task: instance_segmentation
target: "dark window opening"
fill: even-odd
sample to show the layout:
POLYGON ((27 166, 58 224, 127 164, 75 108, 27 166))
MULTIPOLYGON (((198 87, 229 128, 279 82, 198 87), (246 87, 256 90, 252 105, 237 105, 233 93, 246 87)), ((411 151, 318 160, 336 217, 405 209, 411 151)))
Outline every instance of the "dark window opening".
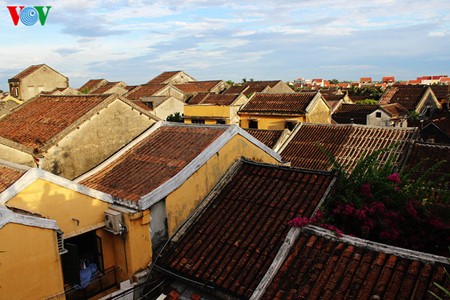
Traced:
POLYGON ((381 118, 381 112, 376 112, 376 118, 381 118))
POLYGON ((258 129, 258 121, 256 120, 249 120, 249 128, 252 129, 258 129))
POLYGON ((64 244, 66 251, 68 252, 62 255, 62 259, 64 280, 66 284, 76 285, 79 288, 84 288, 103 271, 104 273, 104 265, 103 260, 101 239, 93 232, 86 233, 72 238, 66 239, 64 244))
POLYGON ((216 124, 226 124, 226 121, 224 120, 218 120, 217 119, 216 124))
POLYGON ((294 129, 297 123, 298 122, 287 121, 285 124, 285 128, 290 130, 291 132, 294 129))
POLYGON ((203 119, 193 119, 192 122, 194 124, 205 124, 205 120, 203 119))

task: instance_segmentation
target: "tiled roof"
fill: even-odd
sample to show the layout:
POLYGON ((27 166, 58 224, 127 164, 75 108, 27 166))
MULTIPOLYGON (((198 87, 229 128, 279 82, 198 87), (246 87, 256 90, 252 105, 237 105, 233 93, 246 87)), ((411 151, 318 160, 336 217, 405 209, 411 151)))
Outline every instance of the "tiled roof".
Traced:
POLYGON ((93 92, 93 93, 98 94, 102 94, 106 92, 110 89, 116 86, 118 86, 125 85, 121 82, 109 82, 104 85, 100 87, 94 91, 93 92))
POLYGON ((421 84, 421 80, 419 79, 415 79, 417 80, 408 80, 407 83, 409 85, 414 85, 421 84))
POLYGON ((208 105, 227 106, 232 105, 240 95, 238 94, 224 94, 204 93, 198 93, 191 98, 188 103, 190 105, 208 105))
POLYGON ((444 175, 448 175, 450 168, 450 145, 429 144, 421 143, 416 142, 413 147, 411 152, 407 159, 405 167, 408 172, 412 172, 411 177, 415 179, 428 172, 431 172, 430 176, 434 179, 442 179, 444 175), (438 164, 437 167, 433 165, 438 164))
POLYGON ((223 94, 237 94, 244 93, 249 87, 250 86, 238 85, 234 85, 236 86, 231 86, 230 88, 223 92, 223 94))
POLYGON ((13 168, 0 162, 0 193, 7 189, 9 187, 17 181, 25 172, 26 171, 14 168, 13 168))
POLYGON ((427 90, 429 86, 421 85, 405 85, 403 86, 395 86, 391 87, 387 90, 385 92, 382 96, 379 102, 382 105, 392 103, 399 103, 404 107, 409 110, 414 110, 417 106, 427 90))
POLYGON ((243 84, 244 87, 249 87, 243 92, 248 96, 252 94, 255 93, 263 92, 268 86, 272 88, 273 87, 281 81, 248 81, 243 84))
POLYGON ((133 89, 124 95, 127 99, 132 100, 139 100, 143 97, 148 97, 153 96, 153 95, 161 90, 166 87, 166 85, 158 84, 145 84, 137 87, 133 89))
POLYGON ((345 165, 350 172, 356 165, 359 159, 366 155, 370 154, 377 150, 395 146, 395 148, 383 154, 380 158, 382 163, 388 155, 395 155, 397 161, 403 160, 407 146, 409 140, 416 137, 417 133, 417 128, 403 128, 375 127, 360 125, 332 125, 306 124, 300 125, 293 133, 281 153, 283 161, 291 162, 292 166, 302 168, 322 170, 330 170, 332 166, 327 155, 321 151, 320 146, 331 153, 339 163, 345 165))
POLYGON ((289 231, 288 221, 298 214, 307 217, 311 216, 321 199, 325 196, 334 178, 330 173, 322 173, 278 166, 257 164, 244 161, 229 175, 227 182, 222 182, 213 199, 207 199, 204 208, 196 213, 192 219, 171 239, 156 263, 156 267, 176 274, 240 298, 249 298, 267 271, 289 231))
POLYGON ((384 76, 386 77, 382 77, 382 82, 395 82, 395 77, 393 76, 384 76))
POLYGON ((285 130, 270 130, 250 129, 243 129, 246 131, 254 137, 263 143, 267 146, 272 149, 276 144, 282 135, 284 131, 285 130))
POLYGON ((430 87, 438 100, 439 101, 450 100, 450 86, 446 85, 430 85, 430 87))
POLYGON ((342 100, 328 100, 326 101, 331 110, 332 113, 337 109, 342 102, 342 100))
POLYGON ((16 75, 12 78, 11 79, 15 80, 19 80, 24 78, 26 77, 37 70, 45 65, 46 64, 41 64, 37 65, 32 65, 21 72, 20 73, 16 75))
POLYGON ((333 114, 332 117, 337 123, 346 124, 352 123, 359 124, 367 124, 367 116, 379 108, 379 105, 351 104, 347 104, 343 103, 333 114))
POLYGON ((96 88, 98 88, 99 85, 108 83, 108 81, 104 79, 93 79, 89 80, 78 89, 80 91, 88 91, 88 93, 90 93, 94 92, 96 88))
POLYGON ((211 81, 201 81, 189 82, 181 84, 175 84, 174 86, 179 89, 185 93, 191 94, 194 93, 207 93, 209 92, 222 81, 220 80, 213 80, 211 81))
POLYGON ((407 116, 408 112, 409 111, 398 103, 395 103, 391 104, 387 104, 380 106, 390 114, 392 118, 397 118, 403 116, 407 116))
POLYGON ((372 78, 370 77, 361 77, 360 80, 360 82, 371 82, 372 80, 372 78))
POLYGON ((257 113, 280 114, 290 114, 288 115, 304 114, 306 113, 306 109, 316 95, 316 93, 308 93, 303 93, 280 94, 268 93, 256 93, 244 107, 239 111, 242 113, 257 113))
POLYGON ((450 279, 446 278, 445 269, 450 267, 443 257, 436 257, 424 253, 414 252, 409 253, 402 249, 381 245, 377 246, 355 238, 339 239, 330 234, 320 235, 305 228, 300 234, 287 257, 261 299, 268 300, 277 299, 436 299, 428 292, 431 291, 445 298, 443 293, 433 284, 436 282, 447 288, 450 288, 450 279), (351 240, 357 240, 362 241, 355 245, 351 240))
POLYGON ((345 96, 345 94, 336 94, 331 92, 329 93, 321 93, 323 97, 327 102, 330 101, 336 101, 343 100, 345 96))
POLYGON ((150 80, 147 84, 161 84, 166 83, 167 79, 168 80, 182 71, 167 71, 160 74, 154 78, 150 80))
POLYGON ((38 148, 42 146, 52 138, 75 122, 88 112, 112 95, 90 95, 68 96, 40 95, 26 102, 16 109, 10 114, 0 120, 0 136, 29 147, 38 148))
POLYGON ((100 170, 82 181, 80 183, 89 187, 109 194, 120 199, 136 202, 174 176, 185 167, 214 141, 226 130, 226 127, 220 126, 181 126, 162 126, 147 136, 141 141, 126 151, 119 157, 100 169, 100 170))

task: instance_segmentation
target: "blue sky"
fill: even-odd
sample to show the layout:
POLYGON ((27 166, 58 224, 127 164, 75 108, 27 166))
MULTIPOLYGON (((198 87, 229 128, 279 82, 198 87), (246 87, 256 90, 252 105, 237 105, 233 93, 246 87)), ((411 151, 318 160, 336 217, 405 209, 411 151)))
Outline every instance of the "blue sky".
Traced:
POLYGON ((144 83, 165 70, 182 70, 199 80, 216 79, 239 81, 243 78, 292 80, 299 77, 347 80, 357 80, 361 77, 371 76, 375 81, 385 75, 394 75, 398 79, 412 79, 422 75, 450 74, 450 0, 411 1, 403 0, 374 0, 370 1, 326 0, 269 1, 197 0, 176 1, 116 0, 95 1, 81 0, 18 0, 14 1, 0 1, 0 35, 1 39, 0 74, 0 89, 7 89, 7 80, 31 64, 45 63, 69 77, 71 87, 77 88, 90 78, 104 78, 110 81, 124 81, 130 85, 144 83), (52 5, 45 25, 26 26, 20 23, 15 27, 8 12, 7 5, 52 5))

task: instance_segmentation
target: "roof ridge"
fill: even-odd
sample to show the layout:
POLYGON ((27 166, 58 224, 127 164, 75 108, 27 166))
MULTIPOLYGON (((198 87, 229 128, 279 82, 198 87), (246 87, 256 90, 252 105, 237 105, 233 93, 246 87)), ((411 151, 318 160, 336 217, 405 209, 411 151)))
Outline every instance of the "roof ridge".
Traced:
POLYGON ((298 230, 303 231, 314 234, 319 236, 337 241, 346 242, 354 246, 363 248, 375 251, 389 254, 393 254, 405 258, 410 259, 417 260, 428 263, 436 263, 436 262, 445 264, 450 266, 449 258, 429 253, 417 251, 385 244, 364 239, 348 235, 344 235, 340 237, 336 236, 335 233, 327 229, 312 225, 309 225, 302 228, 298 228, 298 230))

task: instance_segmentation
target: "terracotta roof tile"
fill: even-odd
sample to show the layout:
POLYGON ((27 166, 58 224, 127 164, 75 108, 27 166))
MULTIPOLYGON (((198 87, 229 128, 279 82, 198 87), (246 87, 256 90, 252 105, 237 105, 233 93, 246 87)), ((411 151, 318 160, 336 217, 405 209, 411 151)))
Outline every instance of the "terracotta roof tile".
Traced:
POLYGON ((393 76, 386 76, 382 77, 382 82, 385 83, 391 83, 395 82, 395 77, 393 76))
POLYGON ((131 90, 123 96, 130 100, 139 100, 143 97, 149 97, 160 91, 164 88, 166 87, 166 85, 158 84, 146 84, 138 86, 137 87, 131 90))
POLYGON ((268 93, 258 93, 253 96, 250 100, 240 111, 240 113, 258 113, 277 114, 302 115, 306 113, 306 109, 316 95, 316 93, 308 93, 303 93, 282 94, 268 93))
POLYGON ((450 100, 450 86, 446 85, 430 85, 430 87, 438 100, 439 101, 445 101, 450 100))
POLYGON ((170 78, 176 75, 182 71, 167 71, 160 74, 154 78, 150 80, 147 84, 163 84, 167 82, 170 78))
POLYGON ((16 169, 2 164, 0 164, 0 193, 7 189, 8 188, 13 184, 21 177, 24 175, 25 171, 16 169))
POLYGON ((397 118, 403 116, 407 116, 409 111, 398 103, 394 103, 392 104, 387 104, 380 106, 390 114, 392 118, 397 118))
POLYGON ((382 105, 392 103, 399 103, 404 107, 409 110, 414 110, 417 106, 427 90, 429 86, 421 85, 405 85, 403 86, 394 86, 387 89, 380 99, 379 103, 382 105))
POLYGON ((91 93, 100 94, 106 93, 108 90, 114 87, 119 86, 127 86, 122 82, 109 82, 104 85, 100 87, 91 93))
POLYGON ((95 91, 95 89, 96 89, 102 85, 108 83, 108 81, 104 79, 93 79, 89 80, 78 89, 80 91, 86 91, 89 93, 91 93, 95 91))
POLYGON ((256 164, 244 161, 234 174, 200 213, 183 228, 183 234, 177 234, 168 244, 157 261, 156 266, 203 284, 212 285, 217 289, 236 297, 249 298, 265 274, 283 242, 289 229, 287 221, 296 215, 311 216, 319 201, 325 194, 333 179, 332 173, 320 173, 277 166, 256 164))
POLYGON ((254 137, 263 143, 267 146, 272 149, 276 144, 282 135, 283 134, 283 130, 270 130, 250 129, 243 129, 246 131, 254 137))
POLYGON ((243 87, 249 87, 244 91, 245 95, 249 96, 254 93, 257 93, 262 92, 268 87, 272 88, 273 87, 281 81, 278 80, 276 81, 248 81, 243 84, 243 87))
POLYGON ((230 88, 223 92, 223 94, 237 94, 244 93, 249 87, 250 86, 238 85, 233 85, 235 86, 231 86, 230 88))
POLYGON ((434 299, 429 290, 436 292, 442 296, 442 291, 438 291, 433 283, 436 282, 450 289, 450 281, 445 275, 445 269, 450 266, 443 262, 444 258, 433 260, 423 260, 420 255, 428 255, 414 252, 415 256, 404 254, 401 249, 390 247, 376 247, 365 245, 352 245, 350 241, 343 241, 331 236, 320 236, 305 228, 301 233, 278 272, 269 285, 261 299, 328 299, 434 299))
POLYGON ((321 94, 326 101, 336 101, 343 100, 345 96, 345 94, 337 94, 330 92, 328 93, 321 93, 321 94))
POLYGON ((112 95, 91 95, 69 96, 40 95, 24 103, 10 114, 0 120, 0 136, 29 147, 38 148, 42 146, 53 137, 68 127, 92 109, 112 95))
MULTIPOLYGON (((336 157, 337 161, 341 164, 345 165, 350 171, 355 167, 359 159, 366 155, 370 154, 377 150, 386 148, 394 145, 398 148, 388 151, 397 157, 397 161, 402 160, 406 150, 407 144, 410 140, 416 136, 416 128, 400 128, 374 127, 359 125, 334 125, 302 124, 291 136, 281 154, 283 161, 291 162, 292 166, 310 169, 325 170, 330 170, 332 166, 326 154, 321 151, 319 145, 336 157)), ((380 157, 381 163, 385 160, 389 153, 385 153, 380 157)))
POLYGON ((444 175, 448 174, 450 169, 450 145, 429 144, 421 143, 416 142, 413 147, 410 154, 407 159, 405 167, 408 172, 412 172, 411 177, 416 179, 427 172, 431 172, 430 176, 433 179, 442 179, 444 175), (439 162, 439 167, 433 166, 439 162))
POLYGON ((239 94, 225 94, 203 93, 198 93, 191 98, 188 103, 190 105, 208 105, 227 106, 231 105, 236 101, 239 96, 239 94))
POLYGON ((352 123, 359 124, 363 124, 363 125, 367 124, 367 116, 376 110, 380 107, 377 105, 353 104, 344 103, 333 113, 332 117, 337 123, 346 124, 352 123))
POLYGON ((96 173, 80 182, 87 186, 112 195, 121 199, 136 202, 162 184, 174 176, 185 167, 225 131, 226 127, 200 126, 163 126, 150 134, 136 145, 129 149, 122 155, 96 173))
POLYGON ((207 93, 209 92, 221 82, 221 80, 214 80, 210 81, 201 81, 189 82, 181 84, 175 84, 174 86, 179 89, 185 93, 191 94, 196 93, 207 93))
POLYGON ((37 70, 45 65, 46 64, 41 64, 37 65, 33 65, 20 72, 20 73, 16 75, 12 78, 11 79, 15 80, 19 80, 24 78, 26 77, 37 70))
POLYGON ((371 82, 372 80, 372 78, 370 77, 361 77, 360 80, 360 82, 371 82))

